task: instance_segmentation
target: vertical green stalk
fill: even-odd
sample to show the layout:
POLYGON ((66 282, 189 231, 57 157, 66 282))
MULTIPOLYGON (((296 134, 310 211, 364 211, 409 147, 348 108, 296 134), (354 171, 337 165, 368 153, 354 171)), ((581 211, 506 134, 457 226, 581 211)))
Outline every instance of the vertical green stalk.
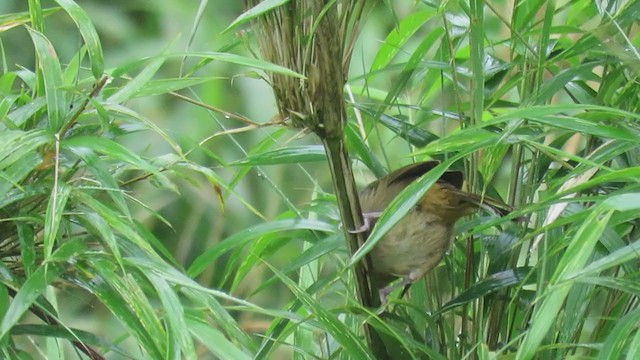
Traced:
MULTIPOLYGON (((43 34, 44 34, 44 25, 42 9, 41 5, 40 0, 29 0, 29 11, 31 23, 31 27, 35 30, 43 34)), ((39 61, 37 53, 36 56, 34 68, 36 69, 36 78, 38 81, 38 85, 36 88, 36 92, 37 96, 41 96, 45 94, 45 88, 44 79, 41 68, 37 65, 39 61)))
MULTIPOLYGON (((335 192, 348 248, 350 254, 354 254, 366 240, 364 233, 353 234, 348 230, 360 228, 363 223, 362 214, 349 158, 342 138, 322 138, 323 144, 326 149, 335 192)), ((367 274, 370 267, 369 258, 365 257, 363 261, 354 267, 356 290, 359 302, 366 307, 373 307, 374 291, 370 283, 370 279, 367 274)), ((388 358, 385 346, 377 333, 368 323, 364 327, 365 334, 369 347, 376 358, 382 360, 388 358)))
MULTIPOLYGON (((471 68, 472 72, 471 89, 471 108, 470 125, 475 125, 481 123, 484 109, 484 19, 483 13, 484 9, 484 0, 470 0, 470 30, 469 39, 471 68)), ((461 328, 463 339, 460 346, 460 354, 461 358, 469 350, 464 346, 468 345, 472 347, 477 343, 478 335, 477 329, 479 324, 471 328, 471 334, 468 333, 469 319, 468 320, 469 313, 468 306, 464 305, 462 313, 462 319, 461 328)), ((466 258, 465 279, 464 288, 467 289, 471 286, 472 280, 475 275, 476 271, 474 244, 474 239, 470 236, 466 241, 466 258)), ((474 191, 480 187, 479 184, 478 172, 479 158, 477 153, 471 154, 467 174, 467 179, 470 190, 474 191)), ((477 319, 477 301, 469 305, 472 306, 471 313, 473 319, 477 319)), ((474 353, 471 358, 476 358, 474 353)))

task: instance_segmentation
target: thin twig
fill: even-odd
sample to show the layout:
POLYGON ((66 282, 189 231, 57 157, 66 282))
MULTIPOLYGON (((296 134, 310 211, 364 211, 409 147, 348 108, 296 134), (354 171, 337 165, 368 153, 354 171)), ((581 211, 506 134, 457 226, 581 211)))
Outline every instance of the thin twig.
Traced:
POLYGON ((60 139, 64 138, 65 134, 76 124, 78 119, 86 109, 90 101, 94 98, 98 96, 101 91, 111 78, 108 76, 104 76, 95 84, 93 89, 85 99, 80 106, 76 111, 71 118, 58 133, 60 139))

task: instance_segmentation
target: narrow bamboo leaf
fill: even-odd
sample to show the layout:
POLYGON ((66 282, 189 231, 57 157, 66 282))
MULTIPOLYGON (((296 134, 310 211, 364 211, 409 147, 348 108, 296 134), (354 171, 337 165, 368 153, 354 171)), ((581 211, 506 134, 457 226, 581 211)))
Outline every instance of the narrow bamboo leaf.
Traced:
POLYGON ((258 17, 259 16, 280 6, 287 3, 290 0, 264 0, 257 5, 246 11, 235 19, 226 29, 222 32, 223 34, 240 25, 258 17))
POLYGON ((206 251, 195 259, 188 270, 189 276, 194 277, 198 275, 203 271, 220 256, 226 252, 234 248, 245 245, 261 236, 282 231, 303 230, 312 230, 328 232, 334 232, 336 227, 324 222, 300 219, 289 219, 285 220, 275 221, 257 225, 253 227, 239 232, 227 238, 206 251))
POLYGON ((613 210, 605 210, 602 206, 598 206, 593 211, 574 236, 561 259, 552 277, 549 285, 541 295, 542 301, 538 304, 532 317, 531 324, 516 355, 516 360, 528 360, 533 358, 552 325, 558 318, 562 306, 571 288, 572 283, 559 284, 564 280, 583 267, 591 255, 600 236, 606 227, 613 213, 613 210))
MULTIPOLYGON (((415 50, 411 54, 411 56, 404 66, 399 77, 394 83, 392 87, 387 94, 383 102, 387 106, 392 105, 398 97, 402 91, 404 91, 407 83, 417 70, 420 63, 424 58, 426 53, 436 44, 436 40, 444 35, 444 28, 440 27, 436 27, 425 36, 415 50)), ((375 119, 380 118, 384 111, 384 105, 376 112, 375 119)))
POLYGON ((120 189, 117 181, 108 169, 106 164, 90 149, 85 147, 75 147, 73 146, 68 148, 75 154, 82 159, 87 166, 95 176, 97 181, 98 181, 107 189, 111 189, 107 193, 118 207, 118 208, 127 218, 131 218, 131 215, 125 199, 124 192, 120 189))
POLYGON ((432 9, 425 9, 427 10, 417 11, 402 19, 389 33, 383 43, 380 47, 372 63, 370 72, 375 72, 385 68, 395 57, 399 53, 410 38, 430 19, 436 14, 432 9))
POLYGON ((623 118, 640 119, 640 114, 637 114, 623 110, 610 107, 586 104, 555 104, 553 105, 535 106, 513 109, 509 108, 507 113, 501 114, 490 120, 483 122, 480 126, 484 127, 492 125, 496 125, 514 120, 543 118, 554 115, 568 115, 586 112, 597 112, 612 116, 618 116, 623 118))
POLYGON ((27 153, 21 158, 17 160, 4 169, 4 171, 0 170, 0 198, 5 196, 10 189, 14 188, 22 188, 20 184, 22 183, 24 179, 36 169, 36 167, 42 163, 42 156, 37 152, 30 152, 32 153, 27 153))
POLYGON ((212 81, 219 80, 225 80, 225 77, 203 77, 201 78, 179 78, 171 79, 151 80, 144 85, 137 91, 133 97, 144 97, 167 94, 167 93, 187 88, 212 81))
POLYGON ((460 306, 495 292, 499 290, 519 284, 531 273, 532 269, 529 266, 506 270, 489 276, 474 284, 444 305, 434 314, 440 314, 458 306, 460 306))
POLYGON ((173 354, 176 358, 189 359, 198 359, 191 336, 189 336, 189 328, 186 321, 184 308, 181 303, 177 295, 174 291, 164 279, 156 275, 152 272, 145 272, 145 275, 154 287, 162 304, 167 322, 169 335, 168 339, 174 340, 177 344, 172 344, 175 350, 171 352, 171 346, 167 354, 173 354))
POLYGON ((83 226, 98 239, 105 243, 107 248, 110 249, 116 262, 124 269, 122 262, 122 256, 114 233, 109 225, 104 218, 93 212, 84 212, 76 216, 76 219, 78 219, 79 223, 83 226))
POLYGON ((596 360, 606 360, 610 359, 621 358, 621 355, 625 353, 626 347, 629 340, 634 332, 637 332, 640 322, 640 309, 636 309, 626 314, 619 319, 616 319, 616 323, 613 329, 609 333, 596 360))
MULTIPOLYGON (((265 152, 273 147, 278 145, 278 141, 281 137, 287 133, 288 129, 283 128, 279 128, 274 131, 268 136, 267 136, 250 150, 249 156, 265 152)), ((233 189, 252 169, 251 167, 241 167, 236 173, 228 184, 229 188, 233 189)))
MULTIPOLYGON (((418 147, 422 147, 438 139, 437 136, 427 131, 420 128, 415 124, 411 124, 399 118, 382 113, 378 116, 378 120, 386 127, 400 137, 406 140, 411 144, 418 147)), ((357 104, 359 105, 355 105, 358 109, 373 117, 376 117, 376 111, 370 107, 357 104)))
POLYGON ((54 263, 42 266, 29 276, 19 290, 13 300, 0 324, 0 339, 4 339, 11 330, 17 323, 22 316, 36 300, 50 283, 56 279, 63 271, 63 267, 54 263))
POLYGON ((326 309, 303 289, 297 286, 292 280, 275 268, 267 263, 269 267, 276 275, 295 295, 323 326, 326 331, 341 345, 350 359, 374 359, 372 354, 368 350, 363 339, 357 336, 341 321, 331 312, 326 309))
POLYGON ((181 155, 182 153, 181 147, 176 143, 174 139, 167 134, 156 124, 152 121, 131 109, 118 104, 106 103, 102 103, 104 109, 115 116, 122 117, 128 120, 133 120, 134 125, 137 126, 143 125, 150 130, 162 137, 172 148, 177 154, 181 155))
POLYGON ((294 164, 307 162, 326 161, 326 153, 324 147, 321 145, 309 145, 305 146, 297 146, 278 149, 249 156, 247 158, 231 163, 232 166, 257 166, 264 165, 287 164, 294 164))
MULTIPOLYGON (((16 12, 18 13, 0 14, 0 33, 11 29, 15 27, 27 24, 31 22, 31 18, 29 12, 16 12)), ((60 10, 58 7, 54 8, 42 9, 42 12, 45 17, 54 13, 60 10)))
POLYGON ((72 188, 66 185, 67 184, 61 183, 58 188, 53 188, 46 211, 44 229, 44 256, 46 260, 52 253, 55 244, 63 214, 72 188))
POLYGON ((591 75, 594 67, 600 65, 599 61, 595 62, 591 62, 582 64, 576 67, 571 67, 563 70, 551 77, 549 81, 542 86, 533 102, 536 105, 540 105, 549 101, 554 95, 560 91, 571 81, 578 79, 583 79, 591 75))
POLYGON ((640 358, 640 332, 638 331, 637 330, 626 350, 627 354, 625 360, 634 360, 640 358))
MULTIPOLYGON (((283 274, 288 274, 299 269, 303 266, 317 260, 323 256, 336 251, 344 247, 344 239, 342 234, 323 239, 305 250, 295 259, 281 270, 283 274)), ((251 293, 255 294, 259 293, 270 286, 273 286, 276 279, 276 277, 272 277, 270 280, 265 281, 251 293)))
POLYGON ((64 123, 66 114, 68 107, 66 96, 62 89, 64 85, 62 70, 56 53, 53 46, 45 36, 38 31, 28 28, 29 33, 33 41, 38 59, 38 65, 44 78, 45 94, 47 101, 47 108, 49 123, 49 129, 56 132, 61 128, 64 123))
POLYGON ((133 316, 139 319, 152 342, 155 349, 164 354, 168 354, 168 347, 166 343, 167 333, 166 329, 162 326, 162 321, 151 302, 151 299, 147 296, 142 288, 143 284, 139 282, 137 277, 131 275, 139 270, 135 265, 128 267, 126 272, 122 273, 111 263, 104 261, 96 267, 97 273, 105 279, 112 289, 118 293, 131 310, 133 316))
MULTIPOLYGON (((61 143, 61 148, 67 149, 75 147, 86 148, 133 165, 138 169, 146 171, 158 176, 162 176, 156 167, 153 166, 133 152, 122 145, 114 141, 104 137, 90 136, 77 136, 65 139, 61 143)), ((76 153, 82 154, 84 153, 72 149, 76 153)))
MULTIPOLYGON (((10 300, 10 296, 7 287, 4 283, 0 283, 0 318, 5 318, 11 302, 10 300)), ((7 343, 3 341, 3 347, 7 343)), ((3 266, 2 270, 6 270, 5 266, 4 268, 3 266)), ((15 329, 15 325, 12 329, 12 330, 15 329)))
POLYGON ((471 70, 471 113, 470 124, 479 124, 482 120, 484 109, 485 64, 485 31, 484 14, 485 8, 484 1, 480 0, 469 0, 469 6, 470 10, 469 15, 469 42, 471 70))
POLYGON ((156 257, 158 256, 149 243, 140 235, 135 226, 119 213, 115 211, 108 206, 99 201, 82 191, 74 192, 74 197, 89 208, 94 211, 108 223, 111 228, 124 236, 124 238, 136 245, 150 257, 156 257))
POLYGON ((500 135, 483 129, 473 128, 475 129, 467 128, 450 135, 431 142, 425 147, 415 152, 418 154, 435 154, 461 151, 472 146, 488 147, 495 144, 499 139, 500 135))
POLYGON ((91 20, 84 10, 72 0, 55 0, 69 15, 73 20, 75 22, 86 45, 91 63, 92 72, 95 79, 99 79, 102 75, 104 71, 104 60, 100 40, 91 20))
POLYGON ((247 310, 252 310, 266 315, 267 311, 247 301, 236 298, 221 291, 204 287, 174 267, 160 260, 136 257, 124 259, 130 264, 145 271, 152 272, 157 274, 167 281, 178 287, 182 293, 194 303, 206 307, 210 312, 215 321, 229 336, 248 349, 252 349, 254 346, 252 341, 248 335, 240 329, 235 318, 230 315, 226 308, 221 305, 216 298, 217 297, 229 302, 243 306, 247 310))
POLYGON ((257 216, 261 218, 266 220, 263 214, 259 211, 245 199, 239 194, 218 175, 210 168, 199 165, 192 162, 187 161, 178 163, 175 166, 183 167, 197 172, 205 176, 213 186, 220 186, 233 195, 249 210, 257 216))
POLYGON ((111 342, 103 340, 94 333, 82 330, 60 326, 32 324, 21 324, 13 327, 10 332, 12 336, 35 336, 52 337, 64 339, 71 341, 80 341, 85 344, 95 346, 115 352, 123 353, 124 352, 111 342))
POLYGON ((80 238, 72 238, 70 239, 66 239, 52 254, 47 260, 49 262, 61 263, 70 262, 74 261, 74 258, 81 254, 85 252, 87 248, 87 244, 85 240, 80 238))
POLYGON ((258 69, 268 72, 280 74, 294 77, 304 79, 304 76, 290 69, 265 61, 229 53, 215 52, 194 52, 186 54, 189 56, 209 59, 226 62, 258 69))
POLYGON ((593 135, 606 138, 613 139, 637 142, 640 134, 621 127, 617 127, 583 119, 576 117, 554 116, 548 115, 550 116, 532 117, 528 119, 534 122, 550 126, 554 128, 560 128, 593 135))
POLYGON ((37 130, 31 130, 26 132, 5 130, 0 133, 0 152, 3 156, 0 159, 0 170, 3 170, 19 162, 26 161, 31 157, 38 156, 36 150, 41 146, 49 144, 53 141, 53 136, 46 130, 41 129, 37 130))
MULTIPOLYGON (((566 279, 567 281, 595 275, 603 271, 618 265, 637 259, 637 255, 640 251, 640 241, 636 241, 615 251, 593 262, 571 274, 567 275, 566 279)), ((636 197, 634 205, 637 209, 640 204, 640 198, 636 197)), ((625 195, 620 195, 618 196, 622 197, 625 195)))
POLYGON ((4 196, 0 198, 0 209, 20 201, 37 197, 48 196, 51 192, 50 186, 42 184, 37 184, 35 185, 30 185, 20 188, 22 189, 15 188, 11 190, 4 196))
POLYGON ((17 127, 22 127, 25 122, 44 107, 47 105, 47 101, 46 97, 38 97, 26 104, 21 106, 10 112, 7 116, 17 127))
MULTIPOLYGON (((131 305, 123 298, 122 294, 117 288, 119 281, 116 274, 112 270, 113 264, 110 263, 109 259, 97 258, 93 258, 91 262, 91 269, 86 269, 81 264, 80 268, 83 268, 88 274, 92 274, 90 279, 86 279, 76 276, 75 281, 82 285, 84 289, 90 292, 98 298, 104 306, 110 310, 113 315, 121 321, 128 331, 128 333, 134 336, 140 346, 153 358, 164 358, 160 349, 156 344, 153 337, 152 329, 147 329, 147 326, 134 310, 131 305)), ((159 338, 163 339, 166 337, 162 336, 159 338)))
POLYGON ((385 169, 381 162, 378 159, 370 147, 366 144, 357 130, 355 123, 349 122, 345 128, 345 137, 346 137, 349 150, 356 154, 359 158, 373 173, 377 177, 382 177, 385 173, 385 169))
POLYGON ((84 61, 85 57, 87 53, 86 46, 82 46, 76 54, 72 56, 70 60, 66 65, 63 72, 63 80, 65 84, 73 84, 77 83, 79 74, 81 73, 80 68, 84 61))
POLYGON ((503 163, 504 159, 508 152, 510 148, 510 146, 506 144, 497 144, 499 145, 485 148, 484 156, 480 164, 479 170, 483 176, 485 186, 491 183, 492 179, 495 177, 496 173, 500 167, 503 163))
POLYGON ((153 58, 150 62, 137 76, 130 80, 127 84, 114 94, 108 98, 108 102, 117 104, 122 103, 134 97, 134 95, 148 83, 159 69, 164 63, 166 59, 166 56, 158 56, 153 58))
POLYGON ((20 245, 21 259, 24 271, 27 277, 35 271, 36 261, 35 238, 34 230, 33 225, 23 222, 17 222, 16 224, 18 232, 18 237, 20 245))
POLYGON ((603 206, 608 209, 611 209, 619 211, 625 211, 640 210, 640 193, 627 193, 625 194, 621 194, 609 196, 603 203, 602 207, 603 206))
POLYGON ((231 342, 214 326, 204 321, 203 322, 204 316, 200 317, 191 316, 186 319, 187 325, 191 334, 193 334, 200 342, 204 346, 217 358, 222 359, 226 359, 249 360, 254 358, 243 351, 231 342))

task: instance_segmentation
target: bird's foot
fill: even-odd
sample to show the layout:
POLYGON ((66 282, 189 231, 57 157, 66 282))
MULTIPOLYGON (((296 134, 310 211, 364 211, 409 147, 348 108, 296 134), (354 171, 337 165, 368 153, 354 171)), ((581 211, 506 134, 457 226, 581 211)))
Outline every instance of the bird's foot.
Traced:
POLYGON ((373 212, 371 213, 363 213, 363 220, 364 224, 360 227, 358 229, 350 230, 349 229, 349 233, 355 234, 365 232, 371 230, 371 229, 375 223, 375 222, 382 214, 382 212, 373 212))

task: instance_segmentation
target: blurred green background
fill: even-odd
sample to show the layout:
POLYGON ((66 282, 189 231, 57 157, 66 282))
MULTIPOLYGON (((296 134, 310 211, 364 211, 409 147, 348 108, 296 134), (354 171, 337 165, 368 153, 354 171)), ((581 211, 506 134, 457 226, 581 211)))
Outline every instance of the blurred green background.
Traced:
MULTIPOLYGON (((259 54, 251 27, 245 26, 223 34, 223 30, 243 11, 242 1, 209 1, 191 39, 201 3, 197 1, 151 0, 117 1, 86 0, 77 2, 91 18, 102 42, 106 69, 118 67, 166 52, 174 54, 202 51, 225 51, 247 55, 251 52, 259 54)), ((207 248, 232 234, 264 221, 232 195, 225 193, 222 204, 216 191, 205 178, 196 176, 188 179, 176 179, 180 193, 161 191, 147 183, 135 186, 135 197, 152 210, 132 206, 136 218, 143 221, 185 268, 207 248), (155 217, 152 212, 158 212, 171 226, 155 217)), ((223 167, 219 159, 227 163, 242 159, 276 130, 271 127, 227 135, 221 134, 203 144, 206 151, 197 149, 199 143, 217 133, 244 126, 240 122, 168 95, 140 97, 128 102, 128 106, 146 117, 174 138, 184 151, 196 148, 188 158, 210 168, 230 182, 240 167, 223 167)), ((314 162, 301 165, 277 165, 252 168, 234 189, 268 221, 287 210, 287 202, 299 207, 312 201, 315 186, 330 192, 331 181, 325 162, 314 162)), ((196 76, 218 78, 179 92, 227 112, 240 114, 257 123, 269 122, 277 113, 271 87, 251 69, 223 62, 214 62, 198 70, 196 76)), ((387 9, 377 9, 367 20, 354 52, 351 73, 354 78, 366 72, 387 31, 394 26, 395 18, 411 10, 412 1, 396 3, 398 13, 394 15, 387 9)), ((60 11, 46 17, 45 22, 48 37, 55 47, 62 64, 68 63, 84 43, 73 21, 66 13, 60 11)), ((26 28, 18 27, 1 34, 9 71, 34 62, 34 51, 26 28)), ((141 155, 160 156, 172 150, 163 139, 147 130, 122 136, 117 139, 141 155)), ((99 313, 100 304, 77 290, 77 301, 61 309, 78 322, 77 326, 85 329, 89 318, 99 313)), ((172 56, 156 75, 155 79, 178 77, 182 69, 188 69, 199 61, 189 58, 184 65, 182 57, 172 56)), ((282 145, 320 144, 315 136, 288 129, 283 136, 271 140, 282 145)), ((264 280, 263 268, 255 268, 234 295, 244 298, 264 280)), ((291 242, 291 246, 284 246, 270 262, 275 266, 284 266, 301 251, 300 242, 291 242)), ((210 267, 199 280, 202 284, 223 288, 224 261, 218 261, 220 268, 210 267)), ((290 295, 274 289, 249 300, 268 306, 277 306, 288 300, 290 295)), ((14 13, 28 10, 28 1, 10 0, 0 2, 0 13, 14 13)), ((361 166, 356 165, 356 176, 360 186, 372 180, 373 176, 361 166)), ((105 319, 115 320, 103 311, 103 316, 92 325, 99 333, 105 319)), ((54 1, 41 1, 42 9, 56 7, 54 1)))

